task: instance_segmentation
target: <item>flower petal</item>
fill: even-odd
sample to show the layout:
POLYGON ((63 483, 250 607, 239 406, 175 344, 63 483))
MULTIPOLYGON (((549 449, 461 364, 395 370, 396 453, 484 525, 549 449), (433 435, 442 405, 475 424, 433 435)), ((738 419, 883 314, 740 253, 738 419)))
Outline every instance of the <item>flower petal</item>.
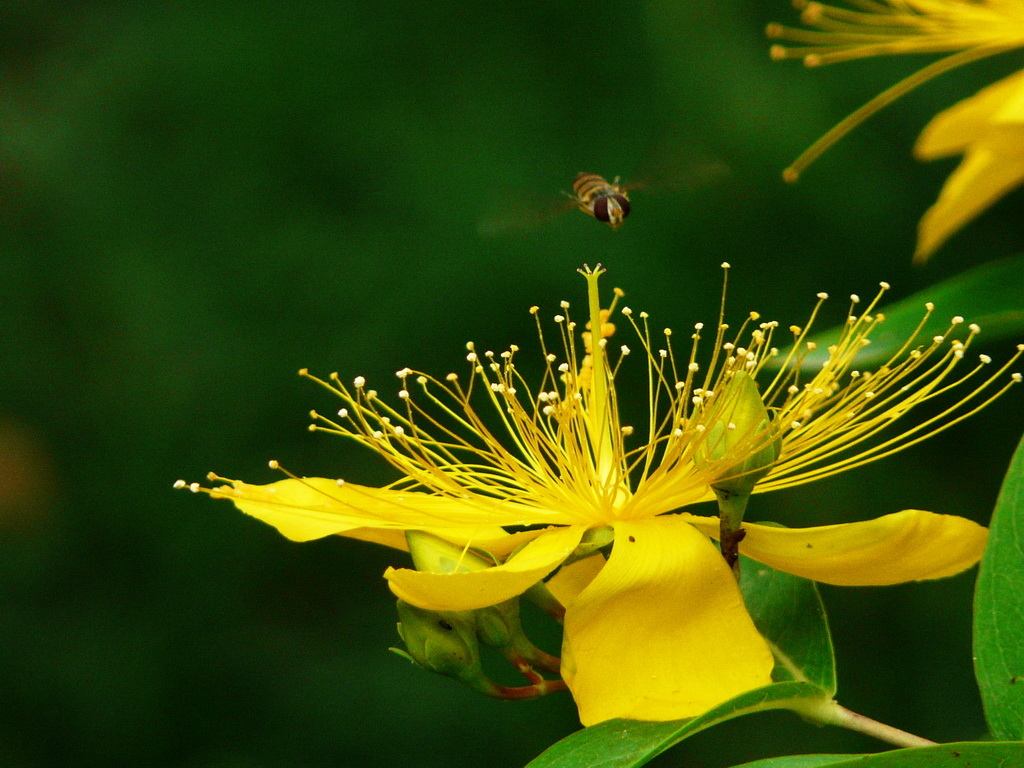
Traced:
POLYGON ((603 567, 606 561, 602 553, 597 553, 591 556, 562 567, 546 584, 549 590, 563 606, 567 605, 575 599, 593 580, 603 567))
POLYGON ((658 721, 690 717, 740 693, 769 683, 774 660, 766 643, 754 628, 730 569, 708 539, 676 515, 615 524, 616 540, 609 560, 591 584, 568 607, 565 622, 562 671, 579 708, 581 722, 586 726, 617 717, 658 721))
POLYGON ((983 138, 989 130, 992 122, 1024 122, 1024 72, 1018 72, 983 89, 974 95, 941 112, 928 123, 920 135, 914 148, 914 153, 919 159, 928 160, 962 152, 971 144, 983 138))
MULTIPOLYGON (((914 258, 919 262, 924 260, 942 245, 948 238, 1008 192, 1024 181, 1024 154, 1009 155, 1001 151, 1007 136, 994 136, 989 140, 984 140, 972 146, 961 163, 944 183, 937 200, 923 215, 918 227, 918 240, 914 258)), ((1017 146, 1024 142, 1024 126, 1019 126, 1016 132, 1017 146)))
POLYGON ((212 489, 211 496, 230 500, 242 511, 275 527, 287 538, 297 541, 306 541, 334 534, 343 534, 356 528, 379 528, 397 530, 424 529, 453 540, 495 540, 506 535, 501 525, 546 522, 550 519, 544 511, 510 505, 502 506, 490 499, 455 499, 411 491, 376 488, 347 483, 339 486, 336 480, 322 478, 285 479, 268 485, 252 485, 240 482, 212 489))
POLYGON ((440 611, 455 611, 470 610, 495 604, 517 596, 542 579, 568 557, 578 545, 586 528, 581 526, 547 529, 501 565, 481 571, 440 574, 390 568, 384 574, 394 594, 403 600, 421 608, 440 611))
MULTIPOLYGON (((844 586, 875 586, 951 576, 972 566, 980 559, 987 539, 987 529, 965 518, 916 510, 906 510, 869 521, 799 529, 744 523, 745 537, 739 546, 742 554, 777 569, 819 582, 844 586)), ((715 538, 718 534, 718 518, 683 515, 693 524, 715 538)))

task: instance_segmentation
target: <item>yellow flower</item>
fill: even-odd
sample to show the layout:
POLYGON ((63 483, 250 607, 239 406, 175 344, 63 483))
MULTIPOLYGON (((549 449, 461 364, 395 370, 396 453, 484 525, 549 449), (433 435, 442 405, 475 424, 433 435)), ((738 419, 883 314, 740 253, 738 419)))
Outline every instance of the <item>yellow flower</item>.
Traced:
MULTIPOLYGON (((776 60, 798 58, 811 67, 874 56, 921 53, 951 53, 895 84, 844 119, 811 146, 782 175, 792 182, 823 152, 879 110, 925 82, 949 70, 1000 53, 1024 47, 1024 5, 1017 0, 881 0, 869 3, 849 0, 850 8, 797 0, 802 22, 813 29, 793 28, 773 23, 767 27, 768 36, 797 44, 791 47, 773 44, 770 55, 776 60)), ((914 151, 921 160, 965 152, 965 159, 947 181, 939 198, 920 221, 914 261, 922 262, 929 258, 951 235, 1024 180, 1024 127, 1024 82, 1020 72, 941 113, 927 126, 914 151)))
MULTIPOLYGON (((1004 392, 1021 375, 1005 376, 1012 360, 989 375, 986 356, 964 373, 960 364, 978 329, 955 317, 946 333, 921 341, 912 337, 887 364, 872 372, 855 370, 855 357, 883 318, 875 308, 887 286, 860 312, 853 296, 847 325, 825 364, 804 382, 799 361, 814 345, 806 340, 810 325, 789 327, 794 344, 775 374, 764 377, 757 409, 742 401, 774 356, 779 326, 751 313, 737 331, 719 319, 706 368, 697 359, 706 342, 702 323, 694 327, 690 352, 681 358, 673 350, 671 329, 654 334, 647 312, 617 311, 633 328, 646 369, 642 426, 625 421, 633 406, 620 387, 630 348, 609 346, 620 290, 608 310, 600 307, 598 270, 582 269, 588 288, 588 328, 600 330, 597 342, 572 319, 568 301, 554 317, 560 344, 549 346, 535 306, 543 366, 538 382, 530 384, 519 366, 517 345, 495 354, 467 343, 465 372, 438 378, 406 368, 397 371, 397 398, 384 398, 360 376, 346 384, 337 373, 316 381, 342 400, 336 417, 313 412, 311 430, 341 435, 364 445, 391 463, 401 478, 384 489, 297 475, 262 487, 232 480, 216 488, 188 487, 227 500, 298 542, 337 533, 405 548, 402 531, 425 530, 492 555, 496 566, 471 572, 439 573, 389 568, 385 575, 395 595, 414 606, 435 611, 470 611, 512 599, 552 573, 577 550, 586 533, 615 537, 609 559, 597 555, 569 566, 551 580, 551 589, 566 605, 562 670, 585 725, 617 717, 664 720, 693 716, 730 697, 769 682, 774 659, 747 613, 732 572, 710 539, 719 534, 719 518, 678 513, 682 507, 714 498, 712 490, 737 473, 759 469, 746 460, 773 444, 774 465, 755 490, 766 491, 803 483, 879 459, 954 424, 1004 392), (888 430, 909 411, 961 387, 968 391, 961 399, 899 433, 888 430), (510 535, 504 527, 528 527, 510 535)), ((844 585, 876 585, 949 576, 976 563, 984 546, 986 529, 962 518, 908 510, 869 521, 794 530, 746 523, 742 553, 772 567, 822 582, 844 585)), ((827 297, 820 293, 811 322, 827 297)))

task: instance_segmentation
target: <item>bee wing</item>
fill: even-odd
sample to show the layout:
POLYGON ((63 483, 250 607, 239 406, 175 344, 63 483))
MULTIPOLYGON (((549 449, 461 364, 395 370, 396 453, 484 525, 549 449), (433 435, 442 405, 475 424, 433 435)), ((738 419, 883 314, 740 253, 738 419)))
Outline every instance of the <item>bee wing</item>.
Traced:
POLYGON ((532 205, 528 202, 521 202, 526 198, 519 198, 515 201, 507 201, 502 204, 502 210, 483 217, 477 222, 477 233, 484 237, 495 237, 531 231, 566 213, 576 207, 575 199, 564 192, 562 197, 542 201, 537 205, 532 205))
POLYGON ((682 134, 675 134, 663 138, 645 153, 635 178, 622 184, 628 192, 639 191, 646 193, 688 193, 725 180, 731 173, 729 166, 698 143, 682 134))
POLYGON ((622 187, 629 193, 638 192, 663 194, 688 193, 722 181, 731 174, 731 169, 722 161, 709 159, 693 162, 684 168, 670 169, 661 169, 651 174, 645 175, 634 181, 623 182, 622 187))

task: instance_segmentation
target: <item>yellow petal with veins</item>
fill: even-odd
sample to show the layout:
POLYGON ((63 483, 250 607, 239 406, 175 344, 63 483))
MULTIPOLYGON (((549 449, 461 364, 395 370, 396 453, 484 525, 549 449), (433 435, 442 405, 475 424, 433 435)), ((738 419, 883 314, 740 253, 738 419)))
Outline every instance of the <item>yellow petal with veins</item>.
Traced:
POLYGON ((210 496, 229 499, 242 511, 273 526, 288 539, 306 541, 361 528, 376 528, 396 530, 429 530, 453 541, 490 540, 500 539, 506 534, 500 525, 563 521, 559 515, 482 498, 451 498, 412 491, 376 488, 347 483, 339 486, 335 480, 320 478, 285 479, 268 485, 252 485, 240 482, 211 489, 210 496))
POLYGON ((602 554, 598 553, 589 557, 577 561, 560 569, 557 574, 547 582, 548 589, 563 606, 567 605, 583 591, 597 575, 603 567, 606 561, 602 554))
MULTIPOLYGON (((985 548, 987 529, 965 518, 916 510, 906 510, 869 521, 798 529, 744 523, 745 536, 740 545, 741 554, 777 569, 819 582, 844 586, 875 586, 946 577, 961 572, 978 562, 985 548)), ((718 518, 682 515, 692 524, 714 537, 718 535, 718 518)))
POLYGON ((501 602, 517 596, 542 579, 568 557, 578 545, 585 529, 582 525, 545 530, 501 565, 479 571, 440 574, 390 568, 384 574, 394 594, 403 600, 421 608, 439 611, 459 611, 476 609, 501 602))
POLYGON ((767 644, 754 628, 730 569, 711 542, 677 515, 615 524, 615 544, 608 562, 588 587, 566 609, 562 673, 576 700, 582 724, 589 725, 614 718, 664 721, 694 716, 727 699, 770 682, 773 660, 767 644))

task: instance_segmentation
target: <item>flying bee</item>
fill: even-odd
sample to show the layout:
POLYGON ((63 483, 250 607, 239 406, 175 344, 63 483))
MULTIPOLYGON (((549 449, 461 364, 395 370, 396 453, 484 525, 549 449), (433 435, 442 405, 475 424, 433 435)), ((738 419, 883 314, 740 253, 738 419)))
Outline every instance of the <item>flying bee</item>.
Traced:
POLYGON ((588 216, 616 231, 631 213, 631 194, 638 191, 671 193, 690 192, 728 175, 729 169, 721 162, 689 147, 685 156, 657 163, 656 172, 624 185, 617 176, 610 182, 599 174, 588 172, 578 172, 572 184, 572 192, 562 192, 561 200, 554 196, 550 199, 532 194, 515 194, 505 191, 501 202, 494 205, 498 212, 477 221, 477 230, 480 235, 488 237, 531 230, 575 208, 588 216))
POLYGON ((629 214, 631 209, 629 196, 626 188, 621 184, 618 176, 610 183, 597 173, 579 172, 573 181, 573 199, 578 209, 585 214, 610 226, 613 230, 617 230, 629 214))

